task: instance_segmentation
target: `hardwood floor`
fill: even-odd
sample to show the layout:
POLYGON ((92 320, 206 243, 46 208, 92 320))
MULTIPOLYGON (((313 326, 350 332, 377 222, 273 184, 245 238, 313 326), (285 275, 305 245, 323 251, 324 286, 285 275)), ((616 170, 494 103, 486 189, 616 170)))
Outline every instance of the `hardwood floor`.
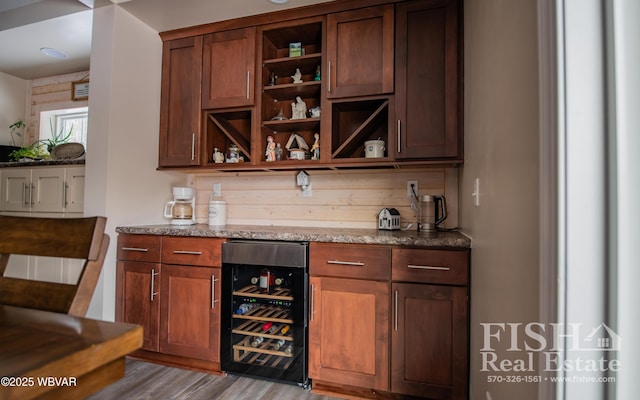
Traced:
POLYGON ((212 399, 255 400, 259 399, 268 400, 329 400, 338 398, 314 394, 297 386, 238 376, 220 376, 158 365, 137 360, 127 359, 125 377, 87 399, 92 400, 135 399, 182 399, 197 400, 212 399))

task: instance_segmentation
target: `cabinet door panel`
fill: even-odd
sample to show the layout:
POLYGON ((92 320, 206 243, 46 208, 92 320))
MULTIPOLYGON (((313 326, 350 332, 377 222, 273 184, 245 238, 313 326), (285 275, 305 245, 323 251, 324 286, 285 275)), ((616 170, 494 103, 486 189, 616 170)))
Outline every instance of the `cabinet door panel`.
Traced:
POLYGON ((392 334, 392 359, 391 390, 396 393, 434 398, 466 398, 467 366, 467 332, 468 328, 467 315, 467 295, 466 288, 462 287, 393 283, 392 288, 395 312, 392 334))
POLYGON ((163 265, 161 305, 160 350, 164 353, 213 361, 219 361, 220 279, 220 269, 186 266, 163 265))
POLYGON ((159 160, 159 167, 199 165, 200 130, 202 57, 202 37, 198 36, 165 42, 163 46, 163 56, 161 98, 159 160))
POLYGON ((65 176, 65 194, 64 198, 65 202, 64 206, 66 212, 84 212, 84 198, 85 176, 85 171, 84 167, 78 167, 76 168, 67 168, 65 176))
POLYGON ((31 198, 31 211, 38 212, 63 212, 63 202, 64 178, 65 170, 61 168, 34 168, 32 171, 32 180, 31 187, 33 191, 31 198))
POLYGON ((327 97, 332 98, 389 93, 393 92, 393 81, 394 71, 393 58, 394 54, 393 43, 394 32, 393 5, 386 5, 333 14, 329 14, 327 18, 327 51, 329 78, 327 86, 327 97))
POLYGON ((311 277, 312 315, 309 325, 309 377, 321 380, 360 387, 388 390, 388 364, 389 360, 387 336, 388 328, 388 300, 389 284, 383 282, 311 277))
POLYGON ((152 263, 117 261, 116 292, 116 320, 141 325, 143 329, 143 350, 158 351, 158 338, 160 302, 159 290, 160 286, 160 264, 152 263))
POLYGON ((4 170, 2 174, 2 186, 1 190, 2 196, 2 211, 28 211, 30 208, 29 199, 30 183, 31 169, 25 169, 15 168, 12 170, 4 170))
POLYGON ((210 34, 204 37, 203 58, 203 80, 202 107, 206 109, 252 105, 254 97, 255 63, 255 46, 256 28, 247 28, 210 34))
POLYGON ((457 4, 455 0, 436 2, 426 0, 399 3, 396 12, 396 110, 400 140, 397 144, 396 158, 445 158, 462 157, 462 152, 459 127, 459 88, 457 4))

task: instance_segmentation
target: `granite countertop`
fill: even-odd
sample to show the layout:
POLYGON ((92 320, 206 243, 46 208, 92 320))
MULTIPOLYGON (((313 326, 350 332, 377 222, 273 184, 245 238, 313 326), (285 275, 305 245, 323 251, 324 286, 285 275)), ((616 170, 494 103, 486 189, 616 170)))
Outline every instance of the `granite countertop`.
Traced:
POLYGON ((411 231, 390 231, 370 229, 324 228, 238 225, 228 225, 220 227, 211 227, 207 224, 199 224, 187 226, 168 225, 124 226, 116 227, 116 233, 174 236, 212 237, 236 239, 276 240, 363 244, 375 244, 424 247, 471 248, 471 240, 466 236, 458 232, 443 232, 431 233, 411 231))
POLYGON ((79 159, 52 160, 48 160, 19 161, 5 162, 0 162, 0 168, 17 167, 23 167, 46 166, 69 165, 85 164, 85 158, 79 159))

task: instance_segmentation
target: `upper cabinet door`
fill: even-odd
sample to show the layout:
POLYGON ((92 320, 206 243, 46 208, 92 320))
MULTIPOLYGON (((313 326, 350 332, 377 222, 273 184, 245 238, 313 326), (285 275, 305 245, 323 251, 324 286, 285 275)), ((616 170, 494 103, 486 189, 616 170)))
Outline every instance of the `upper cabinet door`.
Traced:
POLYGON ((201 110, 202 42, 202 36, 196 36, 164 42, 163 47, 160 129, 159 158, 159 167, 199 165, 201 128, 200 116, 201 110))
POLYGON ((328 98, 335 98, 392 93, 394 89, 394 10, 393 5, 380 6, 342 12, 328 15, 327 20, 327 70, 329 76, 326 87, 328 98))
POLYGON ((254 96, 256 37, 256 28, 239 29, 210 34, 204 37, 203 61, 203 84, 202 101, 203 109, 209 109, 253 105, 254 101, 254 96))
POLYGON ((458 9, 457 0, 417 0, 398 4, 396 10, 396 111, 397 134, 396 159, 412 158, 416 159, 437 158, 462 160, 462 135, 460 122, 460 86, 458 9))

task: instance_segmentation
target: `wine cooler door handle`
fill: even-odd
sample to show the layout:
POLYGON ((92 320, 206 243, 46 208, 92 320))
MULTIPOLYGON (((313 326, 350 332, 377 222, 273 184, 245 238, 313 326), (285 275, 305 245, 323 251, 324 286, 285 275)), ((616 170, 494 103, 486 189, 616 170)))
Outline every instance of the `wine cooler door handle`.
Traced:
POLYGON ((215 303, 219 301, 215 299, 215 283, 217 280, 216 278, 215 280, 215 275, 212 275, 211 278, 211 309, 215 309, 215 303))
POLYGON ((157 293, 159 292, 155 292, 155 276, 157 276, 159 274, 155 272, 155 269, 152 269, 151 271, 151 275, 150 294, 150 301, 153 302, 154 300, 155 295, 159 294, 157 293))
POLYGON ((314 286, 312 283, 311 288, 310 305, 309 303, 310 311, 310 321, 313 321, 314 319, 314 312, 315 314, 314 305, 314 299, 315 289, 315 285, 314 286))
POLYGON ((327 264, 341 265, 356 266, 363 266, 366 264, 363 262, 359 262, 361 261, 355 262, 349 261, 329 260, 327 260, 327 264))
POLYGON ((396 289, 395 293, 394 310, 394 320, 395 330, 397 333, 398 329, 398 292, 396 289))

